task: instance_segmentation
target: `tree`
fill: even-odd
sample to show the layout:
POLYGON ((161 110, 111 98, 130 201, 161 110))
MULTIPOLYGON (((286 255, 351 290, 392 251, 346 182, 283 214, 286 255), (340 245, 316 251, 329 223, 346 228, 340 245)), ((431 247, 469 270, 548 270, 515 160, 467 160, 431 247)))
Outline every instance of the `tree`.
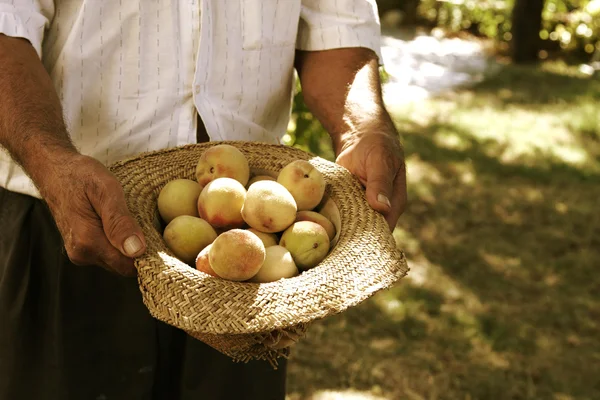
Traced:
POLYGON ((516 0, 514 6, 512 14, 512 55, 514 63, 528 63, 537 61, 541 42, 539 35, 542 25, 542 14, 544 7, 545 0, 516 0))
POLYGON ((402 12, 402 25, 409 26, 415 25, 419 22, 418 9, 419 4, 421 0, 376 0, 380 16, 382 16, 389 11, 393 10, 397 10, 402 12))

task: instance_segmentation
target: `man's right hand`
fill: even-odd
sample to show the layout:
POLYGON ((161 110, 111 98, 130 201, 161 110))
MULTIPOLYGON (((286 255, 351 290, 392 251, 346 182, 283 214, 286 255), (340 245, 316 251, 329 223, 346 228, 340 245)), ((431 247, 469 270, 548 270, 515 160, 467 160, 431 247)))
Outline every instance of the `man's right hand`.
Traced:
POLYGON ((121 185, 111 172, 98 161, 90 157, 71 153, 49 168, 42 182, 38 182, 38 186, 52 213, 64 241, 65 248, 70 259, 75 265, 97 265, 125 276, 135 276, 135 269, 132 258, 143 254, 146 248, 145 241, 141 229, 128 210, 121 185))
POLYGON ((71 142, 64 123, 62 109, 53 83, 30 42, 24 39, 10 37, 0 34, 0 92, 2 96, 0 103, 0 143, 31 177, 49 206, 63 239, 67 253, 72 262, 79 265, 99 265, 123 275, 135 275, 132 257, 142 255, 146 247, 142 231, 127 209, 122 188, 114 176, 97 160, 79 154, 71 142))

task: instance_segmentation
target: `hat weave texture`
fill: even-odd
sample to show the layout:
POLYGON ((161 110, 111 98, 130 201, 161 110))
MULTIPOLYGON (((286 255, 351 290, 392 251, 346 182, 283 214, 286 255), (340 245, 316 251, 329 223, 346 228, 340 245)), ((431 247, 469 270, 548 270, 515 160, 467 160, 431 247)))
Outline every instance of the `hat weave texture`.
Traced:
POLYGON ((153 317, 181 329, 237 361, 260 359, 268 360, 275 366, 278 357, 289 355, 289 345, 303 336, 311 322, 342 312, 359 304, 377 292, 390 287, 407 274, 408 268, 404 254, 397 246, 384 217, 372 209, 366 201, 365 192, 358 179, 341 166, 290 146, 238 141, 219 141, 184 146, 146 153, 114 164, 109 168, 122 184, 129 209, 141 226, 147 242, 147 252, 135 260, 139 286, 144 303, 153 317), (176 258, 164 243, 157 206, 157 198, 163 186, 171 180, 179 178, 195 179, 195 169, 202 152, 218 144, 227 144, 237 147, 247 158, 251 172, 276 176, 281 169, 294 160, 307 160, 322 173, 327 183, 326 196, 335 204, 337 221, 333 221, 337 229, 335 243, 328 255, 319 265, 295 277, 267 283, 234 282, 210 276, 191 267, 176 258))

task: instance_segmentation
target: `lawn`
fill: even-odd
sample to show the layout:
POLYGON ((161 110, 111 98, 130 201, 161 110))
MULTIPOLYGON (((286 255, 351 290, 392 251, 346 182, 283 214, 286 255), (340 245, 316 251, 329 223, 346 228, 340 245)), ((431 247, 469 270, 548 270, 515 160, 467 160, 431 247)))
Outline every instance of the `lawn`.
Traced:
POLYGON ((311 325, 308 335, 293 348, 289 369, 288 400, 463 399, 600 399, 600 165, 600 77, 592 78, 558 62, 549 62, 536 67, 505 66, 482 83, 428 100, 391 109, 406 148, 410 204, 394 233, 399 247, 405 251, 412 271, 395 288, 381 292, 354 309, 311 325))

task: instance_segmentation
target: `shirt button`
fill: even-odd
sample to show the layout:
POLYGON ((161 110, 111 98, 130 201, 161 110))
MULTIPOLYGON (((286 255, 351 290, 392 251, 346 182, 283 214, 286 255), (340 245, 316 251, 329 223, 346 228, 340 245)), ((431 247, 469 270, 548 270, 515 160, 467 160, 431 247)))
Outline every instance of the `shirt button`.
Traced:
POLYGON ((198 94, 200 93, 200 85, 195 85, 195 93, 198 94))

